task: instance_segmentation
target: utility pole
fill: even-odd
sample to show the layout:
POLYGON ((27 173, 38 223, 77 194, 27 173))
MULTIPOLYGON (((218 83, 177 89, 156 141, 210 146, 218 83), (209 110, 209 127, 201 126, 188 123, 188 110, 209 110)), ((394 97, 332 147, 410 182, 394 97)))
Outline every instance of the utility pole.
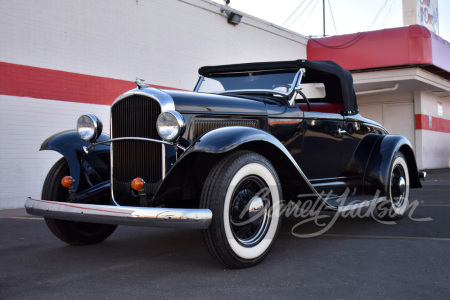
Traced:
POLYGON ((325 0, 323 0, 323 34, 324 38, 326 34, 325 23, 325 0))

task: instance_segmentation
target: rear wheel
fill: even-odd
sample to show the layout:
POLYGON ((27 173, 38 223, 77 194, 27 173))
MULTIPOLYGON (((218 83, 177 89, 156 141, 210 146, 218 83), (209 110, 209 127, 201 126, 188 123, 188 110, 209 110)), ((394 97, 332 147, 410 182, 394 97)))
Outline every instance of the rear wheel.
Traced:
POLYGON ((241 151, 228 155, 212 169, 204 186, 201 198, 201 206, 212 210, 213 218, 210 227, 201 233, 206 246, 213 257, 225 265, 232 268, 243 268, 255 265, 262 261, 267 255, 273 245, 281 223, 280 210, 281 189, 278 177, 273 167, 267 159, 256 153, 245 151, 241 151))
POLYGON ((405 158, 401 152, 397 152, 394 156, 391 163, 387 199, 386 201, 380 203, 377 207, 380 218, 386 220, 396 220, 402 218, 408 205, 409 190, 410 186, 409 175, 407 164, 405 158))
MULTIPOLYGON (((79 222, 45 218, 45 222, 54 235, 63 241, 71 245, 83 245, 100 243, 112 234, 117 227, 116 225, 110 225, 79 222)), ((42 191, 42 199, 47 200, 61 202, 67 202, 69 197, 68 190, 61 185, 61 178, 70 174, 68 163, 65 158, 61 158, 50 170, 45 180, 42 191)))

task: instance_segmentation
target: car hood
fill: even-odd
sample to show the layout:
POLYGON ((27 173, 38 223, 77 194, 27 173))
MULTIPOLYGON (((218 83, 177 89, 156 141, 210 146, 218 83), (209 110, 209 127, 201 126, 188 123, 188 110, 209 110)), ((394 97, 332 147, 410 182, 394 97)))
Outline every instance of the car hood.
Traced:
POLYGON ((267 116, 267 109, 265 103, 257 100, 229 96, 192 92, 165 90, 163 90, 173 98, 176 110, 181 113, 193 113, 230 114, 261 115, 267 116))

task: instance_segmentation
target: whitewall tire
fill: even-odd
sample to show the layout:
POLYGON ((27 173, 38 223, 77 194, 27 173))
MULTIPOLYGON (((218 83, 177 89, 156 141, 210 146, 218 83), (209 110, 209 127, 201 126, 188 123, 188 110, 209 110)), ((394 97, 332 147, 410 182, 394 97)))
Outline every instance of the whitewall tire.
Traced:
POLYGON ((408 167, 405 158, 401 152, 397 152, 393 157, 390 168, 388 182, 388 192, 386 201, 382 202, 377 206, 379 214, 379 217, 385 220, 396 220, 401 218, 405 213, 409 203, 408 196, 409 198, 410 181, 408 167))
POLYGON ((265 258, 272 246, 277 235, 281 222, 280 209, 282 196, 279 180, 274 168, 267 159, 257 153, 246 151, 240 151, 228 155, 212 169, 206 181, 202 192, 201 205, 212 210, 213 214, 213 220, 210 227, 203 231, 202 237, 211 255, 227 266, 233 268, 242 268, 251 266, 260 262, 265 258))

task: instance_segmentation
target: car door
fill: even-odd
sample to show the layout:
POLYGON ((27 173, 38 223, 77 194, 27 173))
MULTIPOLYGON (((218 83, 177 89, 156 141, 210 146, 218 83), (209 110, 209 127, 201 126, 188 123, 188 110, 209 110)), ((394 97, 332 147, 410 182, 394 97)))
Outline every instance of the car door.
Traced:
POLYGON ((326 181, 334 179, 340 175, 342 171, 343 141, 343 124, 344 120, 341 114, 317 112, 311 111, 304 111, 304 125, 302 153, 300 157, 300 166, 307 177, 311 180, 322 180, 326 181))

